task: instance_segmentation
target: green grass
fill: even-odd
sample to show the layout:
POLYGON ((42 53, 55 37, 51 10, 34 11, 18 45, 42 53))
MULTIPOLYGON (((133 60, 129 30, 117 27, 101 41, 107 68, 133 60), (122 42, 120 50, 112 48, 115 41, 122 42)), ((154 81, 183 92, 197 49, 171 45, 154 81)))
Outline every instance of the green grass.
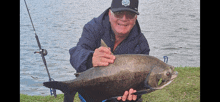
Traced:
MULTIPOLYGON (((31 96, 23 94, 20 94, 20 102, 63 102, 64 96, 64 94, 58 94, 56 98, 53 96, 31 96)), ((74 102, 80 102, 80 99, 78 97, 78 92, 75 96, 74 102)))
MULTIPOLYGON (((171 102, 200 102, 200 67, 178 67, 174 69, 177 71, 178 71, 178 76, 171 84, 167 86, 163 89, 162 90, 158 90, 154 92, 147 94, 146 94, 141 97, 145 100, 142 102, 162 102, 166 101, 171 102)), ((62 94, 60 94, 55 98, 51 96, 32 96, 21 94, 20 95, 20 101, 23 102, 63 102, 64 95, 62 94)), ((75 102, 79 102, 78 94, 76 94, 74 101, 75 102)))

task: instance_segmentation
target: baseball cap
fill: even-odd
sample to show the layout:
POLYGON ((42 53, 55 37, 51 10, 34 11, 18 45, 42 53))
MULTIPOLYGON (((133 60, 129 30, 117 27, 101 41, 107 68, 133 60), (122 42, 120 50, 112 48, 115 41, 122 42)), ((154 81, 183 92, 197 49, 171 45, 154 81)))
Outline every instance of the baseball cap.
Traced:
POLYGON ((138 4, 139 0, 112 0, 111 8, 112 12, 122 11, 126 11, 124 10, 129 11, 136 13, 138 15, 139 15, 138 8, 138 4))

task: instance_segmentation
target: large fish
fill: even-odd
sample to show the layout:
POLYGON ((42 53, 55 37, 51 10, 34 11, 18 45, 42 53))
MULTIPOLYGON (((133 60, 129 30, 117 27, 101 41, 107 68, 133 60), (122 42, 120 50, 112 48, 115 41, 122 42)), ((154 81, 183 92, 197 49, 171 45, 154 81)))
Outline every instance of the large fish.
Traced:
MULTIPOLYGON (((147 55, 141 54, 123 54, 121 55, 115 55, 116 58, 113 64, 109 64, 108 66, 104 67, 97 67, 91 68, 77 75, 78 77, 72 80, 64 81, 60 81, 44 82, 43 85, 49 88, 57 89, 61 90, 64 94, 64 102, 73 102, 76 91, 88 102, 101 102, 102 100, 116 98, 119 96, 123 95, 125 91, 132 88, 138 91, 132 94, 139 95, 149 93, 156 90, 161 89, 170 84, 177 76, 178 72, 174 71, 174 67, 167 64, 155 57, 147 55)), ((101 45, 107 47, 102 40, 101 45)))

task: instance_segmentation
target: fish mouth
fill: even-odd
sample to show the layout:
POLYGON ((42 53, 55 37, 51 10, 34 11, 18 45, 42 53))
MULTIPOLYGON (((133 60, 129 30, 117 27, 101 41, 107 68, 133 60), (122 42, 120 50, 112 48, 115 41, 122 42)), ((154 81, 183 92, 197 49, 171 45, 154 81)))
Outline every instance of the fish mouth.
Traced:
POLYGON ((178 76, 178 72, 176 70, 172 75, 171 79, 169 80, 171 81, 169 81, 165 84, 159 87, 152 88, 155 90, 163 89, 164 87, 168 85, 178 76))

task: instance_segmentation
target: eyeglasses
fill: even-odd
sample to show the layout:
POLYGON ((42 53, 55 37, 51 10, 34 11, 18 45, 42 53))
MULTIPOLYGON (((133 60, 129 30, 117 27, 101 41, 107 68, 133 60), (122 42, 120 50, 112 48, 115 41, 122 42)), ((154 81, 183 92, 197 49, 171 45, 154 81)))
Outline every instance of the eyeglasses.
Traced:
POLYGON ((135 13, 128 11, 124 11, 112 12, 111 10, 111 12, 114 16, 115 17, 119 19, 123 18, 124 14, 125 15, 127 19, 134 19, 136 15, 135 13))

